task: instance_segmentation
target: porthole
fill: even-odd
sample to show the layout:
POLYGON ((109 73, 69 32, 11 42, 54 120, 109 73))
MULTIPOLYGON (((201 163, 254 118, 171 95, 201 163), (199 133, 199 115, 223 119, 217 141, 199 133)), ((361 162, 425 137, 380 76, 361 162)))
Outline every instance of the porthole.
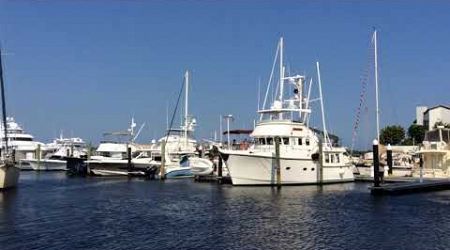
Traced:
POLYGON ((303 168, 303 171, 306 171, 307 169, 308 168, 303 168))
POLYGON ((316 168, 311 168, 311 171, 314 171, 315 169, 316 168))
POLYGON ((286 170, 290 170, 290 167, 286 167, 286 170))

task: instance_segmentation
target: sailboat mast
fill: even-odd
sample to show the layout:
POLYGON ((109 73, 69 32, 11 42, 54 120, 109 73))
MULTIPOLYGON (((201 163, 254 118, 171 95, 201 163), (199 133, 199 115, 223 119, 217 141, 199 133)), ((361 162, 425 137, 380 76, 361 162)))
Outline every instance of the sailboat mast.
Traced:
POLYGON ((4 87, 3 70, 2 58, 1 47, 0 50, 0 85, 1 89, 2 107, 2 117, 3 127, 5 142, 5 157, 8 153, 8 141, 7 130, 6 111, 5 91, 4 87))
POLYGON ((184 130, 185 144, 187 147, 188 141, 188 106, 189 88, 189 71, 186 70, 185 75, 185 114, 184 121, 185 119, 184 130))
POLYGON ((328 133, 326 127, 325 115, 324 108, 323 98, 322 89, 321 76, 320 71, 320 67, 319 62, 316 62, 317 73, 319 89, 320 101, 321 109, 322 123, 323 127, 323 131, 324 141, 327 146, 331 146, 330 141, 329 143, 328 133))
MULTIPOLYGON (((279 100, 281 103, 282 106, 283 101, 284 79, 283 81, 284 75, 283 56, 283 37, 281 37, 279 42, 280 50, 279 66, 280 80, 280 91, 279 100)), ((283 119, 283 115, 280 111, 279 119, 281 120, 283 119)))
POLYGON ((374 64, 375 70, 374 68, 375 80, 376 108, 376 122, 377 136, 377 140, 380 141, 380 134, 379 115, 379 99, 378 80, 378 65, 377 46, 377 30, 374 30, 373 36, 374 46, 374 64))

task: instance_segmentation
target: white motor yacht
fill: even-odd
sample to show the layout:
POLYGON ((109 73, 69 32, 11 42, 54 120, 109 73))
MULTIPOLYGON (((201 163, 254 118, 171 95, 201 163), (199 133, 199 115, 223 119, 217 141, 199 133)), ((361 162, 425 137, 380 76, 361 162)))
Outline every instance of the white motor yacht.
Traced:
POLYGON ((443 126, 437 126, 437 128, 430 131, 426 132, 423 144, 418 153, 423 159, 423 168, 421 169, 419 168, 415 170, 413 176, 418 177, 422 176, 428 178, 450 178, 450 129, 443 126))
MULTIPOLYGON (((322 108, 322 118, 324 125, 323 152, 320 158, 319 145, 319 137, 308 125, 309 115, 312 111, 309 107, 309 94, 304 96, 305 82, 305 76, 298 75, 290 77, 284 77, 283 52, 283 38, 281 38, 278 46, 276 59, 279 54, 280 74, 278 95, 269 108, 264 110, 267 98, 267 91, 262 110, 258 110, 261 118, 250 135, 256 142, 247 150, 240 150, 220 149, 222 156, 226 163, 233 185, 276 185, 329 183, 346 182, 354 180, 350 161, 345 149, 340 147, 334 147, 327 139, 323 110, 323 101, 320 97, 322 108), (275 154, 275 140, 280 140, 279 153, 279 158, 275 154), (293 90, 290 97, 284 98, 285 87, 293 90), (280 167, 276 166, 279 159, 280 167), (318 159, 323 159, 321 165, 318 159), (280 175, 276 174, 278 168, 280 175)), ((321 94, 320 75, 318 66, 319 85, 321 94)))
POLYGON ((67 164, 66 158, 69 157, 82 158, 86 158, 87 154, 87 148, 85 143, 82 139, 77 137, 71 138, 63 138, 61 134, 60 138, 55 139, 53 142, 45 145, 42 152, 46 152, 45 156, 39 155, 33 159, 24 159, 20 161, 21 166, 28 164, 32 170, 43 171, 56 170, 60 171, 63 170, 67 170, 67 164))
POLYGON ((100 176, 143 176, 148 174, 158 163, 153 160, 150 156, 151 146, 148 144, 138 144, 134 142, 144 125, 142 125, 138 132, 134 135, 134 129, 136 125, 132 118, 130 129, 125 132, 117 132, 104 134, 109 136, 130 137, 124 143, 123 140, 115 141, 104 141, 100 143, 94 155, 89 158, 86 162, 88 166, 88 174, 100 176), (128 159, 128 149, 130 149, 131 159, 128 159))
MULTIPOLYGON (((11 149, 14 150, 14 155, 15 161, 20 169, 31 170, 31 166, 27 163, 21 163, 21 159, 31 159, 35 158, 36 152, 39 146, 43 149, 45 144, 40 142, 36 142, 31 134, 25 132, 21 126, 17 123, 13 117, 6 117, 6 126, 8 131, 7 135, 8 139, 8 143, 11 149)), ((6 141, 5 140, 4 132, 4 126, 2 123, 0 126, 0 137, 2 142, 6 141)))

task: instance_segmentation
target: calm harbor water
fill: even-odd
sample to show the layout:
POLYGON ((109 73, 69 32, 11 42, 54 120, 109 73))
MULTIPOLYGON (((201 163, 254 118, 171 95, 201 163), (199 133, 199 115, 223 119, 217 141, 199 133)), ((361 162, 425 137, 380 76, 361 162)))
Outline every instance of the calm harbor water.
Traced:
POLYGON ((0 193, 0 249, 217 249, 450 249, 450 191, 388 197, 374 197, 368 194, 367 184, 353 183, 323 186, 300 186, 284 187, 280 190, 268 187, 243 187, 221 186, 209 183, 195 183, 192 179, 169 180, 164 183, 138 179, 68 178, 63 172, 51 173, 21 172, 19 189, 0 193))

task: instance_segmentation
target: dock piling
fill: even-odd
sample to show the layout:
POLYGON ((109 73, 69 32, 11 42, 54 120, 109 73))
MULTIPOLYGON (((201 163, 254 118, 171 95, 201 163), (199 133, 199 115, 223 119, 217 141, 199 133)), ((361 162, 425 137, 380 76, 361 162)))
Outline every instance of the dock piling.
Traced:
POLYGON ((131 147, 127 146, 127 168, 129 172, 132 170, 131 155, 131 147))
POLYGON ((160 178, 161 180, 165 180, 166 176, 165 175, 165 150, 166 142, 164 139, 161 144, 161 157, 160 174, 160 178))
POLYGON ((380 183, 379 160, 379 145, 378 140, 375 139, 373 142, 373 156, 374 174, 374 187, 380 187, 380 183))
POLYGON ((324 160, 323 145, 323 141, 321 140, 319 140, 319 161, 318 176, 318 180, 321 185, 323 182, 323 164, 324 160))
POLYGON ((35 152, 37 160, 38 166, 39 170, 40 169, 41 159, 41 146, 39 143, 37 146, 36 152, 35 152))
POLYGON ((276 176, 277 184, 278 188, 281 188, 281 168, 280 151, 280 144, 281 138, 279 137, 275 137, 275 152, 276 170, 276 176))
POLYGON ((390 144, 388 144, 387 149, 387 163, 389 168, 388 171, 388 175, 392 175, 393 173, 393 163, 392 148, 390 144))
POLYGON ((424 165, 423 159, 423 155, 420 155, 419 161, 419 165, 420 177, 419 179, 420 183, 423 183, 423 163, 424 165))
POLYGON ((223 172, 223 160, 221 156, 219 156, 218 167, 218 177, 221 178, 222 178, 223 172))

